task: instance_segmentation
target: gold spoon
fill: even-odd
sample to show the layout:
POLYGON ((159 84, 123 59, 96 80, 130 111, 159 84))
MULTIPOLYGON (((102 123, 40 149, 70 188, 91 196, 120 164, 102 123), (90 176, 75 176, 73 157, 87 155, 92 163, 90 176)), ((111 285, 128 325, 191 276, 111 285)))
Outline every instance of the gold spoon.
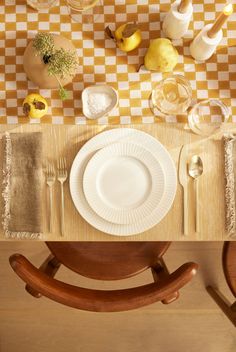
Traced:
POLYGON ((202 175, 203 171, 203 164, 202 159, 197 155, 193 155, 188 165, 188 172, 190 176, 194 179, 195 197, 195 229, 196 233, 200 232, 199 214, 198 201, 198 177, 200 177, 202 175))

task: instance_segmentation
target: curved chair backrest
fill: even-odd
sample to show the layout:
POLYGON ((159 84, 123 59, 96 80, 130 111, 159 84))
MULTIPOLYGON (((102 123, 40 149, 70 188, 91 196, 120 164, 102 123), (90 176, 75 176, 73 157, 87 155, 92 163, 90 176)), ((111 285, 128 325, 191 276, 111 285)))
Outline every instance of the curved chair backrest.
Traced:
MULTIPOLYGON (((235 298, 236 296, 236 242, 228 241, 224 243, 222 255, 222 263, 225 276, 228 285, 235 298)), ((209 294, 224 313, 233 324, 236 328, 236 301, 231 304, 229 300, 222 294, 216 286, 209 285, 206 288, 209 294)))
POLYGON ((224 243, 222 260, 223 262, 223 268, 226 280, 231 291, 235 298, 236 296, 236 242, 232 241, 228 241, 224 243))
POLYGON ((15 254, 10 257, 10 263, 13 269, 22 280, 35 290, 41 293, 42 295, 62 304, 83 310, 98 312, 113 312, 129 310, 141 307, 169 297, 190 281, 197 271, 197 264, 193 263, 187 263, 183 265, 174 272, 165 277, 161 277, 160 281, 138 287, 128 289, 107 291, 105 290, 95 290, 73 286, 55 279, 47 275, 35 267, 23 256, 19 254, 15 254))

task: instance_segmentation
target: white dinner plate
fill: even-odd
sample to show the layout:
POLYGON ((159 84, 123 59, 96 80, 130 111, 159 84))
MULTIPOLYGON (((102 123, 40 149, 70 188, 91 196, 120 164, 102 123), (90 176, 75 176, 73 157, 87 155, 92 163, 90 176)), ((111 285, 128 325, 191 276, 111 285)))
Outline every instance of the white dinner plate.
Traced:
POLYGON ((135 129, 127 128, 119 128, 106 131, 98 134, 87 142, 78 152, 73 162, 70 174, 70 191, 75 206, 78 211, 85 220, 94 227, 103 232, 113 235, 125 236, 138 234, 148 230, 160 222, 170 209, 175 197, 177 182, 176 170, 175 165, 170 155, 163 145, 150 135, 144 132, 135 129), (153 212, 149 216, 140 219, 136 223, 130 224, 117 224, 109 222, 101 217, 91 208, 86 199, 83 190, 83 176, 87 163, 97 151, 111 144, 120 142, 129 142, 135 144, 141 145, 147 150, 157 157, 162 167, 165 177, 165 183, 163 196, 159 204, 153 212))
POLYGON ((161 166, 157 158, 149 151, 137 144, 129 143, 115 143, 101 149, 91 158, 86 167, 83 179, 83 187, 85 196, 92 209, 100 216, 107 221, 118 224, 129 224, 134 223, 147 216, 157 207, 164 193, 165 176, 161 166))

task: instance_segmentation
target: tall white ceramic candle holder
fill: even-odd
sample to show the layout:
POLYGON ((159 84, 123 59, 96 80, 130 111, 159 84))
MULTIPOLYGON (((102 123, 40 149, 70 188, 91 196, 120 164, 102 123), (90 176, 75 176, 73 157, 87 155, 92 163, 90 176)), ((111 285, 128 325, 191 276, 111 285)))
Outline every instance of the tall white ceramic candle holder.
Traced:
POLYGON ((229 16, 233 13, 233 5, 230 3, 224 7, 222 14, 221 12, 213 24, 206 25, 201 31, 194 39, 190 46, 190 52, 193 58, 200 61, 204 61, 210 58, 221 41, 223 36, 222 27, 227 20, 229 16))
POLYGON ((187 31, 192 17, 193 11, 193 7, 191 2, 189 3, 187 9, 186 7, 186 12, 183 13, 179 12, 179 7, 181 2, 182 1, 178 0, 171 5, 171 9, 170 10, 165 17, 163 22, 163 26, 162 28, 165 35, 167 37, 171 39, 178 39, 182 38, 187 31))
POLYGON ((212 24, 208 24, 201 30, 190 45, 190 53, 193 58, 198 61, 204 61, 210 58, 213 54, 216 48, 219 44, 223 38, 223 34, 222 30, 219 31, 213 39, 208 36, 208 32, 212 26, 212 24))

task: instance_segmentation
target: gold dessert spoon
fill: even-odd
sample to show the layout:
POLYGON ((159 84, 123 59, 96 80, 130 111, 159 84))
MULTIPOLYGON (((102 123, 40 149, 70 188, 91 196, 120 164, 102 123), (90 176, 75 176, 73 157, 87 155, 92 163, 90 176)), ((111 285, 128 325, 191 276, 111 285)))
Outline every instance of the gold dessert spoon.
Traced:
POLYGON ((199 212, 199 204, 198 200, 199 196, 198 183, 198 178, 202 175, 203 171, 203 163, 201 158, 197 155, 193 155, 188 165, 188 172, 190 176, 194 179, 195 197, 195 229, 196 233, 199 233, 200 231, 199 212))

